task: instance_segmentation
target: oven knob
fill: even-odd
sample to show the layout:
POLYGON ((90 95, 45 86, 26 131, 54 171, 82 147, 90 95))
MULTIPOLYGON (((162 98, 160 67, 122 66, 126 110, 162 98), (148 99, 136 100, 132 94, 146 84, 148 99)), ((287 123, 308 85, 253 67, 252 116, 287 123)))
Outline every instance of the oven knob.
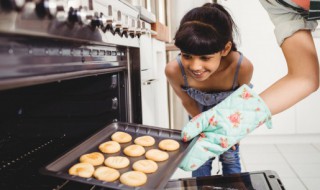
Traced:
POLYGON ((137 22, 137 27, 135 32, 137 37, 140 38, 141 34, 141 22, 139 19, 137 22))
POLYGON ((68 21, 70 22, 74 22, 72 23, 78 22, 82 24, 82 23, 86 23, 87 22, 86 15, 87 14, 85 10, 83 9, 85 8, 80 8, 79 10, 72 7, 71 6, 68 14, 68 21))
POLYGON ((129 21, 128 15, 125 15, 124 18, 123 27, 122 32, 122 36, 125 36, 127 38, 128 37, 128 33, 129 27, 128 28, 129 23, 128 19, 129 21))
POLYGON ((55 15, 56 15, 57 9, 57 5, 55 0, 43 0, 39 1, 36 5, 36 11, 37 15, 41 18, 45 17, 47 15, 51 17, 55 15))
POLYGON ((115 23, 115 28, 114 33, 116 33, 121 36, 122 36, 122 30, 121 32, 122 22, 122 13, 119 11, 117 11, 117 21, 115 23))
POLYGON ((135 26, 135 22, 136 23, 135 19, 132 19, 131 22, 131 24, 128 31, 130 37, 133 38, 135 37, 135 28, 134 30, 135 26))
POLYGON ((147 34, 146 33, 145 22, 143 21, 141 21, 141 35, 147 34))
POLYGON ((103 25, 104 20, 103 15, 99 15, 99 14, 98 12, 94 12, 93 15, 92 19, 91 20, 91 26, 95 28, 96 27, 102 27, 103 25))
POLYGON ((100 26, 103 31, 105 32, 107 25, 107 17, 102 13, 100 13, 100 17, 99 18, 100 22, 100 26))
POLYGON ((65 0, 59 0, 61 1, 56 1, 56 8, 57 12, 55 18, 56 16, 56 20, 60 22, 64 22, 68 20, 68 15, 67 4, 65 0))
POLYGON ((109 5, 108 8, 107 15, 104 17, 105 21, 103 25, 103 30, 104 32, 109 31, 113 33, 114 33, 114 26, 113 26, 114 24, 113 9, 111 5, 109 5))
POLYGON ((2 9, 5 10, 9 11, 14 10, 18 10, 20 11, 23 7, 25 3, 25 0, 0 0, 0 4, 2 9))
POLYGON ((85 11, 84 13, 85 17, 83 18, 84 20, 82 22, 83 24, 88 25, 94 26, 92 21, 96 20, 96 18, 95 20, 96 16, 95 12, 91 11, 85 11))
POLYGON ((78 21, 77 10, 72 7, 70 7, 70 9, 68 13, 68 21, 71 22, 77 22, 78 21))
POLYGON ((127 39, 128 35, 128 28, 123 28, 122 32, 122 36, 125 36, 127 39))

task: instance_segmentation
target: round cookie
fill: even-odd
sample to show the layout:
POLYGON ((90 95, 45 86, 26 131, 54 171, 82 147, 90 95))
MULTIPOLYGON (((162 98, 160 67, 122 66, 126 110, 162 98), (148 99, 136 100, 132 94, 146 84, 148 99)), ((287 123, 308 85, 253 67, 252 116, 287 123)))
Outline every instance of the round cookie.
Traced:
POLYGON ((136 171, 140 171, 147 174, 152 173, 154 173, 158 168, 158 167, 157 163, 152 160, 139 160, 133 163, 132 168, 136 171))
POLYGON ((112 140, 117 142, 120 143, 126 143, 131 141, 132 140, 132 136, 129 134, 124 132, 118 131, 119 132, 115 132, 111 137, 112 140))
POLYGON ((159 148, 163 150, 170 151, 174 151, 178 149, 179 149, 180 145, 176 140, 170 139, 165 139, 159 142, 159 148))
POLYGON ((102 154, 98 152, 93 152, 91 153, 82 155, 80 158, 80 162, 83 163, 88 163, 94 166, 96 166, 100 165, 104 162, 104 158, 103 154, 102 154))
POLYGON ((158 162, 164 161, 168 159, 169 158, 169 154, 168 153, 158 149, 151 149, 147 151, 145 156, 146 156, 147 159, 152 160, 158 162))
POLYGON ((148 147, 149 146, 151 146, 155 144, 155 139, 152 137, 147 135, 145 136, 141 136, 135 139, 134 142, 135 144, 148 147))
POLYGON ((143 155, 145 152, 145 148, 144 150, 143 146, 134 144, 133 145, 127 146, 123 151, 125 155, 133 157, 137 157, 143 155))
POLYGON ((79 177, 89 178, 93 175, 94 171, 94 169, 93 165, 92 165, 88 163, 78 163, 74 165, 69 169, 69 174, 72 175, 81 176, 79 177))
POLYGON ((121 169, 127 167, 130 163, 129 159, 127 157, 119 156, 115 156, 113 157, 109 157, 105 160, 104 164, 109 167, 116 169, 121 169))
POLYGON ((99 180, 100 180, 108 182, 112 182, 116 180, 120 177, 120 174, 118 170, 111 168, 103 166, 100 166, 102 167, 97 168, 94 173, 94 177, 98 179, 99 180))
POLYGON ((109 141, 105 142, 99 145, 99 150, 104 153, 108 153, 110 154, 115 153, 120 151, 121 147, 119 143, 115 141, 109 141))
POLYGON ((120 181, 121 183, 126 185, 135 187, 140 186, 146 183, 147 181, 147 175, 142 172, 138 171, 128 171, 130 172, 123 173, 120 177, 120 181))

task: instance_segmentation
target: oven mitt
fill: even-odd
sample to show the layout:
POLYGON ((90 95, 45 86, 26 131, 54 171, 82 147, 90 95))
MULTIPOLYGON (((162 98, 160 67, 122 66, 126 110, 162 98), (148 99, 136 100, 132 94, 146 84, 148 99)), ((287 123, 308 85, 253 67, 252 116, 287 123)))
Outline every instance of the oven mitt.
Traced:
POLYGON ((182 140, 186 142, 199 135, 200 135, 197 141, 182 162, 179 167, 186 171, 191 171, 195 170, 205 163, 209 159, 220 155, 226 151, 254 130, 265 123, 268 128, 272 128, 271 117, 271 113, 266 105, 263 101, 251 88, 246 85, 243 85, 220 103, 214 107, 192 118, 182 130, 182 140))

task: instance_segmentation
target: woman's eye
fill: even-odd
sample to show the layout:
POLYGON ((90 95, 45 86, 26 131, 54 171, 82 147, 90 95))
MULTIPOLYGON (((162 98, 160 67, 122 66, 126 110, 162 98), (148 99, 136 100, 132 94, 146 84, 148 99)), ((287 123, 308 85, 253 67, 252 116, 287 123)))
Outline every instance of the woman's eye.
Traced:
POLYGON ((200 59, 204 61, 207 61, 211 58, 205 57, 201 57, 200 59))
POLYGON ((191 57, 192 56, 188 55, 183 54, 183 57, 186 59, 191 59, 191 57))

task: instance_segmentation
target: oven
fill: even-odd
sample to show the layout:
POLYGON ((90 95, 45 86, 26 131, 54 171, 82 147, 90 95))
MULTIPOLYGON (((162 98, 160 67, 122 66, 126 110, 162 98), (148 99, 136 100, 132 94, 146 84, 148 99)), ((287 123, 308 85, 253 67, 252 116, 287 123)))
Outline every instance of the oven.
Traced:
POLYGON ((0 189, 78 189, 99 189, 90 185, 60 179, 39 174, 39 169, 51 161, 110 123, 117 121, 141 124, 142 120, 140 80, 140 53, 139 36, 144 35, 150 35, 148 24, 139 19, 139 10, 125 2, 114 0, 1 0, 0 5, 0 139, 0 189))

